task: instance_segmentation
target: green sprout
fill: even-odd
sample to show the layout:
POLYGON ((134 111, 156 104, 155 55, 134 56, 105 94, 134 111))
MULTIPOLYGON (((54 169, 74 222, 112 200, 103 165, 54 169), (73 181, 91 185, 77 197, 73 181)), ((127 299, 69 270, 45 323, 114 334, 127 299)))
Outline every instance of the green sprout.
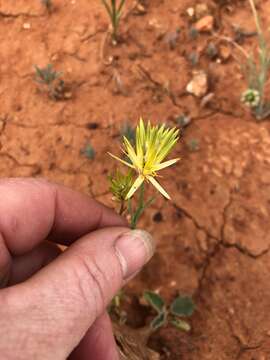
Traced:
POLYGON ((248 84, 248 88, 242 95, 241 99, 247 106, 251 108, 252 112, 258 121, 266 118, 270 113, 270 103, 266 101, 265 96, 265 91, 267 82, 269 77, 270 63, 270 51, 267 45, 265 37, 262 28, 260 19, 255 5, 254 0, 249 0, 256 26, 258 35, 258 60, 257 62, 252 54, 248 56, 246 67, 247 80, 248 84))
POLYGON ((124 290, 120 290, 114 297, 109 305, 108 310, 109 314, 113 317, 116 317, 120 323, 120 324, 124 324, 125 323, 127 319, 127 315, 126 311, 122 309, 122 302, 124 301, 125 295, 124 290))
POLYGON ((214 60, 218 55, 218 51, 217 47, 214 42, 210 42, 207 46, 206 51, 206 55, 212 60, 214 60))
POLYGON ((125 3, 125 0, 101 0, 103 4, 104 5, 110 19, 112 27, 112 36, 113 42, 117 43, 118 37, 118 32, 119 24, 122 14, 123 7, 125 3))
POLYGON ((90 142, 88 142, 85 147, 85 148, 81 150, 81 154, 85 156, 87 159, 92 160, 94 159, 95 155, 95 151, 93 147, 90 142))
POLYGON ((189 37, 191 40, 195 40, 197 39, 199 35, 199 31, 194 27, 191 27, 189 30, 189 37))
POLYGON ((154 331, 161 327, 165 326, 169 323, 176 327, 177 329, 188 332, 191 328, 189 323, 185 320, 183 318, 191 317, 195 309, 194 301, 188 296, 178 296, 168 307, 162 297, 156 293, 151 291, 145 291, 143 296, 146 302, 154 309, 157 314, 150 324, 150 328, 154 331))
POLYGON ((200 148, 199 140, 194 138, 192 139, 188 142, 188 147, 191 152, 194 152, 199 150, 200 148))
POLYGON ((194 67, 198 65, 199 61, 199 53, 195 51, 193 51, 188 54, 188 59, 192 67, 194 67))
POLYGON ((134 127, 133 127, 128 123, 130 122, 127 122, 122 126, 121 133, 122 136, 127 138, 132 145, 134 145, 135 144, 136 134, 134 127))
POLYGON ((135 137, 132 141, 123 135, 123 151, 125 158, 122 159, 110 153, 108 154, 129 168, 129 172, 123 174, 117 170, 114 175, 109 177, 110 185, 110 190, 114 198, 121 203, 119 214, 123 214, 127 211, 130 218, 131 228, 136 228, 138 221, 143 213, 153 202, 155 198, 145 199, 145 183, 151 183, 165 198, 170 199, 170 196, 155 178, 158 176, 158 172, 176 163, 180 158, 176 158, 171 160, 163 161, 167 156, 178 141, 179 135, 179 130, 175 128, 165 128, 165 125, 157 126, 152 126, 149 121, 146 126, 141 118, 136 130, 135 137), (139 193, 134 201, 134 196, 138 189, 139 193))
POLYGON ((47 66, 43 68, 39 68, 39 67, 35 65, 36 75, 36 81, 41 84, 44 84, 48 86, 51 86, 55 80, 59 78, 61 75, 61 73, 54 70, 52 64, 48 64, 47 66))
MULTIPOLYGON (((49 64, 43 68, 41 68, 35 65, 35 71, 36 71, 35 75, 35 79, 37 83, 46 87, 49 95, 51 97, 56 100, 56 86, 55 84, 56 82, 62 74, 61 72, 58 72, 53 69, 53 64, 49 64)), ((59 84, 60 84, 64 81, 63 80, 59 80, 59 84)))

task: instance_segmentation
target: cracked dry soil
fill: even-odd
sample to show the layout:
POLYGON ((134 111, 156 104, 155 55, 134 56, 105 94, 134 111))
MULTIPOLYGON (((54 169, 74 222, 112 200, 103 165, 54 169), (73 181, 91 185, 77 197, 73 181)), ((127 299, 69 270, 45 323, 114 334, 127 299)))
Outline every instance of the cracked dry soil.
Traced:
MULTIPOLYGON (((194 119, 191 124, 182 134, 182 140, 174 152, 182 158, 178 166, 168 170, 162 181, 173 197, 173 202, 168 203, 159 197, 140 224, 151 232, 158 240, 158 251, 150 264, 127 288, 128 323, 133 326, 145 325, 145 311, 134 299, 145 289, 158 289, 169 302, 178 292, 193 295, 198 308, 192 319, 192 332, 185 335, 170 327, 161 330, 150 338, 150 345, 161 353, 162 359, 207 360, 270 360, 270 222, 270 126, 268 122, 256 123, 239 104, 239 95, 245 87, 235 51, 229 61, 219 64, 203 56, 203 50, 211 36, 205 33, 192 43, 188 37, 188 22, 185 15, 186 8, 195 4, 190 0, 163 0, 144 1, 147 13, 138 17, 131 11, 126 11, 121 29, 123 41, 118 47, 103 46, 107 28, 107 17, 98 0, 52 0, 55 7, 51 15, 47 14, 38 0, 0 1, 0 161, 1 176, 42 176, 85 192, 112 206, 106 178, 114 165, 105 153, 119 149, 119 131, 124 121, 136 122, 139 116, 176 125, 176 118, 185 111, 194 119), (73 95, 71 100, 54 102, 38 91, 34 80, 33 65, 43 66, 52 62, 56 69, 64 72, 64 79, 72 85, 73 95), (201 52, 200 67, 209 72, 214 80, 211 86, 215 96, 214 106, 200 107, 200 101, 184 93, 192 70, 186 55, 195 49, 201 52), (169 48, 161 34, 181 28, 180 39, 173 50, 169 48), (81 155, 81 150, 89 140, 96 151, 96 158, 92 162, 81 155), (191 152, 187 144, 193 139, 199 140, 199 151, 191 152), (111 64, 107 61, 111 56, 115 59, 111 64)), ((246 29, 255 30, 246 1, 227 2, 230 11, 223 7, 219 8, 218 1, 206 1, 220 21, 215 29, 224 35, 231 34, 231 25, 236 23, 246 29)), ((264 23, 270 25, 269 1, 261 1, 259 9, 264 23)), ((247 39, 243 45, 247 51, 256 45, 255 39, 247 39)), ((133 1, 127 1, 127 9, 133 9, 133 1)))

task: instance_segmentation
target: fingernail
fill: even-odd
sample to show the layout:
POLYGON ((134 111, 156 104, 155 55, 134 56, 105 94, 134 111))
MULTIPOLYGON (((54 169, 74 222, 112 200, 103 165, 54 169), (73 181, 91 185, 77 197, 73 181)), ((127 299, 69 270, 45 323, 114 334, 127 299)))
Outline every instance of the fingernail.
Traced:
POLYGON ((155 251, 155 243, 151 235, 145 231, 141 230, 131 230, 123 234, 117 240, 115 245, 116 253, 118 257, 123 271, 123 275, 124 279, 127 279, 140 270, 152 257, 155 251))

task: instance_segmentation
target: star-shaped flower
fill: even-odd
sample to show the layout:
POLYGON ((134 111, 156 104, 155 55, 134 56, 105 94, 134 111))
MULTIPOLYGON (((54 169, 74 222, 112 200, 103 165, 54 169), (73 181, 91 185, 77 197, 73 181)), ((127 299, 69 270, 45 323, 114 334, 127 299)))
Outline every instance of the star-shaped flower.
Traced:
POLYGON ((174 159, 162 162, 173 148, 179 138, 179 130, 175 128, 170 129, 165 127, 165 125, 159 126, 152 126, 150 122, 145 126, 144 122, 141 118, 139 124, 136 129, 136 144, 135 149, 125 136, 124 138, 123 145, 124 149, 123 150, 130 162, 123 160, 112 154, 110 154, 111 156, 127 166, 135 170, 138 175, 126 196, 126 199, 131 198, 144 181, 148 181, 164 196, 168 199, 170 199, 169 195, 162 187, 155 178, 157 176, 157 172, 177 162, 179 158, 174 159))

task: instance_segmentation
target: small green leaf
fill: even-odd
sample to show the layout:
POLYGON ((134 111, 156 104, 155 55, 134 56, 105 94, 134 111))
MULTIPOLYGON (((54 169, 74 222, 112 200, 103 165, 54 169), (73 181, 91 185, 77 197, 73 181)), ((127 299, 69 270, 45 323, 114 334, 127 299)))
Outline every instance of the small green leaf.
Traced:
POLYGON ((193 301, 190 297, 186 296, 179 296, 179 297, 175 299, 171 305, 170 310, 173 315, 184 317, 188 317, 192 315, 195 309, 195 305, 193 301))
POLYGON ((92 160, 94 159, 96 154, 95 155, 95 151, 93 147, 90 143, 88 143, 86 144, 84 149, 81 149, 81 154, 83 154, 87 159, 92 160))
POLYGON ((189 332, 191 329, 190 325, 185 321, 177 318, 173 318, 175 319, 171 320, 171 324, 177 328, 178 329, 184 331, 189 332))
POLYGON ((162 312, 158 315, 158 316, 154 318, 150 325, 153 330, 156 330, 161 327, 165 325, 167 320, 167 315, 166 311, 162 312))
POLYGON ((144 299, 159 313, 164 313, 165 303, 161 296, 160 296, 154 292, 149 291, 145 291, 143 297, 144 295, 144 299))

